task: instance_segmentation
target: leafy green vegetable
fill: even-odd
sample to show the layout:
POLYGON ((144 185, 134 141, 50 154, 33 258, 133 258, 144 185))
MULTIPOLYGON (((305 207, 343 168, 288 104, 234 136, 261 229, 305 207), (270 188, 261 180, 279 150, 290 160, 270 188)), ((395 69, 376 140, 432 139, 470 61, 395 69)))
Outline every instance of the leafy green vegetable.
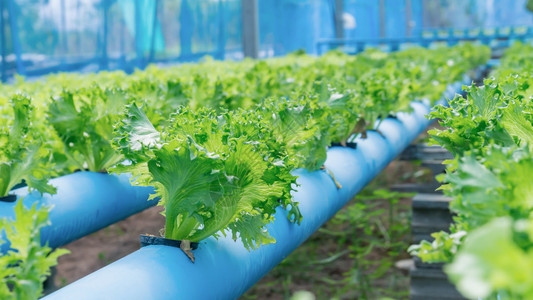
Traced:
POLYGON ((473 86, 464 88, 468 93, 466 100, 461 96, 457 96, 450 102, 450 107, 438 106, 436 110, 430 114, 430 118, 441 118, 440 124, 446 129, 436 129, 429 132, 433 138, 434 144, 439 144, 443 146, 455 155, 462 155, 465 151, 487 147, 488 145, 495 144, 507 147, 518 145, 531 144, 533 132, 533 120, 527 117, 533 111, 531 105, 527 103, 529 86, 527 82, 528 78, 515 75, 497 80, 493 78, 484 80, 485 85, 480 87, 473 86))
POLYGON ((298 168, 304 168, 312 171, 320 169, 323 165, 326 159, 326 151, 327 147, 330 143, 330 138, 328 134, 328 129, 327 108, 316 101, 318 99, 311 99, 306 96, 304 96, 299 99, 289 99, 283 100, 273 99, 269 99, 259 106, 264 119, 271 129, 277 145, 284 145, 287 149, 287 154, 292 161, 294 166, 298 168))
POLYGON ((451 234, 443 231, 438 232, 430 234, 434 239, 431 243, 425 240, 417 245, 413 245, 409 247, 408 251, 411 255, 419 257, 422 261, 427 263, 446 262, 450 262, 453 258, 458 250, 466 234, 466 231, 459 231, 451 234))
MULTIPOLYGON (((16 221, 5 219, 0 220, 0 224, 5 233, 5 237, 10 241, 10 250, 5 254, 0 257, 0 298, 8 300, 11 299, 37 299, 41 296, 43 288, 42 284, 50 274, 50 268, 56 265, 59 256, 69 253, 68 250, 60 249, 53 251, 47 246, 41 246, 40 235, 40 230, 44 227, 50 225, 48 218, 48 209, 43 207, 38 209, 35 204, 31 209, 25 209, 20 199, 15 207, 15 217, 16 221)), ((5 243, 1 239, 0 243, 5 243)))
POLYGON ((507 50, 499 68, 493 73, 494 77, 485 80, 482 87, 466 87, 467 98, 455 97, 448 108, 441 106, 430 116, 442 118, 441 124, 447 128, 430 132, 435 142, 445 147, 455 155, 455 159, 448 161, 447 174, 439 178, 446 183, 442 188, 446 194, 453 197, 450 208, 456 214, 450 234, 441 232, 433 235, 436 240, 432 243, 425 241, 410 248, 412 254, 417 255, 425 261, 436 262, 452 262, 445 268, 448 275, 465 297, 473 299, 529 299, 533 297, 532 281, 533 277, 529 275, 528 266, 532 264, 533 234, 531 218, 533 211, 533 188, 529 180, 533 175, 533 106, 531 100, 533 96, 533 75, 531 71, 533 55, 531 46, 517 43, 507 50))
POLYGON ((326 117, 321 117, 324 121, 319 125, 325 128, 330 136, 329 139, 333 142, 339 143, 345 146, 349 139, 358 134, 364 131, 367 125, 362 116, 359 96, 361 95, 354 90, 350 89, 343 90, 334 88, 331 84, 327 84, 324 82, 314 82, 313 91, 317 96, 318 106, 325 111, 321 113, 326 117))
POLYGON ((136 104, 129 105, 124 120, 117 129, 120 135, 116 143, 118 147, 127 159, 131 160, 132 165, 118 166, 116 170, 133 172, 135 184, 155 186, 157 192, 154 196, 161 196, 160 205, 165 206, 165 237, 173 239, 197 241, 231 231, 233 239, 240 238, 247 249, 254 249, 260 245, 275 242, 264 227, 272 221, 275 208, 280 205, 291 206, 289 217, 299 222, 301 218, 296 203, 292 202, 290 194, 296 178, 289 173, 287 156, 282 148, 270 149, 268 145, 272 139, 272 134, 257 112, 242 110, 217 114, 212 110, 205 109, 195 113, 182 107, 173 116, 173 124, 166 132, 159 134, 136 104))
MULTIPOLYGON (((70 173, 76 169, 100 171, 114 167, 115 172, 131 172, 136 185, 155 185, 167 218, 165 235, 169 237, 196 241, 211 235, 231 233, 233 238, 240 236, 246 247, 251 248, 274 241, 264 230, 279 205, 289 210, 289 218, 298 223, 301 219, 297 204, 292 202, 290 194, 295 187, 295 178, 290 172, 296 168, 305 168, 311 171, 323 169, 327 149, 333 142, 343 145, 375 126, 384 117, 411 110, 410 102, 414 100, 438 101, 449 83, 462 79, 467 71, 487 61, 488 47, 465 44, 454 47, 429 50, 420 48, 393 53, 370 50, 355 56, 333 51, 321 57, 313 57, 300 53, 267 60, 218 61, 208 58, 199 63, 160 68, 153 66, 130 75, 120 72, 101 72, 97 74, 54 74, 36 82, 27 82, 19 78, 14 84, 0 87, 3 95, 10 95, 20 90, 32 97, 32 104, 36 107, 31 118, 7 118, 1 146, 7 143, 7 133, 15 122, 32 120, 31 138, 20 148, 27 152, 2 153, 5 163, 0 169, 1 187, 6 194, 14 184, 24 180, 33 188, 46 192, 54 192, 46 183, 46 178, 70 173), (33 162, 20 164, 26 173, 21 174, 16 167, 19 160, 33 162), (126 114, 119 115, 127 104, 126 114)), ((512 114, 502 114, 502 128, 510 132, 509 139, 519 139, 525 127, 514 128, 512 121, 520 117, 512 114)), ((526 98, 529 92, 524 80, 520 89, 509 89, 510 83, 501 88, 526 98)), ((0 109, 4 114, 6 98, 0 96, 0 109)))
POLYGON ((471 299, 531 299, 533 295, 533 276, 530 271, 533 266, 533 242, 533 223, 529 220, 522 220, 515 222, 509 217, 501 217, 493 220, 489 223, 473 231, 469 234, 460 250, 451 264, 446 267, 446 272, 462 294, 471 299), (516 241, 521 238, 525 240, 525 247, 521 247, 516 241))
POLYGON ((533 45, 526 43, 515 42, 512 46, 506 49, 504 54, 500 61, 500 64, 498 68, 495 73, 498 77, 502 77, 509 74, 515 74, 520 73, 526 71, 530 71, 533 64, 532 60, 533 54, 533 45))
POLYGON ((111 142, 113 135, 113 125, 117 121, 118 115, 127 102, 127 98, 122 91, 114 89, 108 90, 94 86, 89 89, 85 89, 74 92, 70 91, 64 91, 49 105, 48 120, 62 140, 64 147, 64 152, 70 161, 80 169, 98 172, 107 169, 123 159, 113 148, 111 142))
POLYGON ((476 154, 469 152, 459 158, 449 166, 449 173, 445 175, 443 179, 447 184, 443 186, 445 193, 453 198, 450 204, 450 210, 456 214, 454 218, 455 224, 450 232, 455 233, 449 236, 445 233, 438 233, 433 237, 437 239, 432 243, 425 241, 418 245, 412 247, 413 254, 419 256, 423 261, 432 262, 448 262, 459 247, 462 239, 451 238, 458 233, 461 237, 467 233, 486 224, 496 217, 510 216, 516 219, 528 218, 533 212, 533 189, 530 184, 530 179, 533 175, 533 158, 528 149, 502 148, 498 146, 492 146, 484 151, 483 158, 476 159, 476 154), (452 244, 454 250, 450 251, 452 244))
POLYGON ((30 189, 35 189, 43 193, 55 194, 55 188, 47 184, 50 174, 47 170, 50 166, 49 160, 51 151, 44 143, 40 134, 42 131, 32 123, 33 115, 33 108, 28 97, 20 95, 16 95, 10 99, 10 106, 1 110, 2 114, 0 128, 0 165, 0 196, 6 196, 15 185, 20 183, 24 180, 30 189))

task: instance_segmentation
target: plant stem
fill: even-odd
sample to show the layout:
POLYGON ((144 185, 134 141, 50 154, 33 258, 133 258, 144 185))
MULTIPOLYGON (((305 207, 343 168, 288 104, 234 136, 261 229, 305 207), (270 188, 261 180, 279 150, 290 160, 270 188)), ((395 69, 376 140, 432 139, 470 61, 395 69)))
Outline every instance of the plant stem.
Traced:
POLYGON ((184 216, 182 221, 178 224, 168 224, 169 219, 172 220, 172 218, 166 218, 167 222, 166 226, 165 237, 167 238, 179 240, 184 240, 188 238, 193 230, 196 229, 199 224, 196 218, 192 217, 184 216))

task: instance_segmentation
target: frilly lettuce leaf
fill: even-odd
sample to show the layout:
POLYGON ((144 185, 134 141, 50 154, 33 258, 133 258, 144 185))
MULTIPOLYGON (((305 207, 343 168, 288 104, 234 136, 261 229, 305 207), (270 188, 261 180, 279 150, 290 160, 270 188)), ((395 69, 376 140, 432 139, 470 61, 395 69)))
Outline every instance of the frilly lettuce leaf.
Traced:
POLYGON ((444 268, 451 280, 465 297, 472 299, 531 299, 533 295, 533 276, 530 271, 533 266, 533 252, 531 247, 533 238, 532 231, 533 226, 531 220, 522 220, 514 222, 510 217, 494 218, 494 220, 468 234, 460 250, 456 255, 452 263, 444 268), (518 236, 522 236, 528 240, 526 247, 521 247, 516 241, 518 236))
MULTIPOLYGON (((23 299, 37 299, 42 296, 43 286, 44 281, 50 276, 50 268, 56 265, 59 256, 69 253, 68 250, 60 249, 54 250, 46 246, 41 246, 40 232, 43 227, 50 225, 48 218, 48 213, 49 209, 45 207, 37 208, 35 203, 29 210, 23 206, 23 202, 20 198, 18 202, 15 206, 15 220, 11 220, 4 218, 0 220, 0 224, 5 234, 5 238, 10 241, 10 249, 0 257, 0 298, 8 300, 23 299)), ((5 243, 0 238, 0 244, 5 243)))
POLYGON ((296 178, 291 175, 287 155, 282 148, 271 148, 267 145, 272 142, 272 134, 261 120, 261 116, 255 112, 242 110, 217 114, 213 110, 205 109, 195 112, 182 107, 172 116, 172 127, 167 128, 165 135, 158 133, 140 108, 136 105, 129 105, 125 113, 123 120, 116 129, 119 136, 114 143, 127 159, 131 160, 131 164, 117 167, 119 171, 129 170, 133 173, 135 184, 155 186, 157 195, 161 197, 160 204, 165 207, 165 237, 175 239, 197 241, 231 231, 233 239, 239 237, 247 249, 253 249, 262 244, 274 242, 273 238, 269 236, 265 226, 272 221, 275 208, 281 205, 290 206, 292 218, 299 222, 301 218, 297 209, 297 203, 292 202, 290 193, 296 178))
POLYGON ((0 154, 0 196, 5 196, 16 185, 24 181, 30 189, 35 189, 42 193, 47 193, 54 194, 56 189, 47 183, 51 173, 49 169, 51 166, 50 160, 51 154, 50 148, 43 141, 42 128, 32 123, 33 115, 33 107, 30 102, 30 98, 19 94, 12 97, 10 101, 11 106, 5 108, 2 124, 0 124, 0 146, 3 150, 0 154))
POLYGON ((128 101, 126 96, 121 90, 111 89, 102 89, 96 86, 90 88, 73 91, 64 90, 49 106, 48 115, 48 121, 52 126, 63 143, 64 152, 71 163, 82 170, 86 169, 97 172, 108 169, 123 159, 121 155, 115 151, 111 144, 113 137, 113 126, 117 120, 122 108, 128 101))

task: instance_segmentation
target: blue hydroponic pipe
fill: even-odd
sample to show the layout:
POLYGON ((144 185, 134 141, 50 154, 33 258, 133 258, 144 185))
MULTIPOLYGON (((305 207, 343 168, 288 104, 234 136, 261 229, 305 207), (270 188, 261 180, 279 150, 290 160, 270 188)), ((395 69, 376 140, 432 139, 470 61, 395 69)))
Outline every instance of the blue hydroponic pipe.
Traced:
POLYGON ((287 211, 279 207, 275 215, 275 221, 267 226, 270 234, 276 239, 276 243, 264 246, 254 251, 246 251, 241 241, 234 242, 230 236, 217 239, 211 237, 201 242, 199 248, 193 251, 196 259, 194 265, 179 248, 157 245, 147 246, 43 298, 47 300, 94 299, 159 299, 235 299, 244 293, 270 270, 278 264, 328 220, 351 199, 430 124, 426 117, 430 110, 429 105, 414 101, 412 113, 400 113, 396 119, 389 118, 383 121, 379 127, 380 133, 370 131, 366 139, 357 138, 357 148, 332 147, 328 150, 326 167, 334 173, 342 188, 338 190, 330 176, 323 171, 310 172, 300 169, 293 172, 299 177, 297 181, 300 185, 294 195, 294 200, 300 203, 300 210, 304 217, 300 225, 290 223, 287 218, 287 211))
MULTIPOLYGON (((147 202, 149 194, 153 192, 153 188, 132 186, 129 180, 131 176, 125 174, 117 175, 89 172, 77 172, 69 175, 51 179, 49 183, 57 188, 57 193, 53 195, 46 194, 42 195, 36 191, 29 193, 27 187, 16 189, 10 193, 17 195, 19 201, 23 197, 23 204, 27 207, 34 205, 51 207, 49 218, 52 225, 41 229, 41 240, 44 245, 47 241, 50 247, 56 248, 96 231, 152 206, 157 205, 157 198, 147 202)), ((0 217, 14 218, 14 207, 17 202, 0 202, 0 217)), ((5 243, 0 250, 4 253, 10 246, 5 243)))

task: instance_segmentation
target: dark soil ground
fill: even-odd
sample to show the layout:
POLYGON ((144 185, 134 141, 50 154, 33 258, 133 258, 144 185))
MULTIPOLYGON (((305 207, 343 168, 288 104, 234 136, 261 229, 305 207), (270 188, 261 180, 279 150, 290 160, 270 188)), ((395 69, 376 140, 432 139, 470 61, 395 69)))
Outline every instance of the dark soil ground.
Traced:
MULTIPOLYGON (((405 249, 410 243, 410 198, 403 195, 393 195, 385 193, 372 196, 374 190, 385 189, 397 183, 430 181, 432 176, 412 162, 393 161, 361 194, 366 196, 352 201, 282 263, 268 274, 242 297, 245 299, 408 299, 409 283, 407 272, 394 268, 395 262, 409 257, 405 249)), ((54 281, 57 287, 64 286, 125 256, 139 248, 139 235, 145 233, 157 234, 164 224, 164 219, 160 214, 162 207, 154 207, 140 213, 65 246, 71 253, 60 258, 54 281)))

